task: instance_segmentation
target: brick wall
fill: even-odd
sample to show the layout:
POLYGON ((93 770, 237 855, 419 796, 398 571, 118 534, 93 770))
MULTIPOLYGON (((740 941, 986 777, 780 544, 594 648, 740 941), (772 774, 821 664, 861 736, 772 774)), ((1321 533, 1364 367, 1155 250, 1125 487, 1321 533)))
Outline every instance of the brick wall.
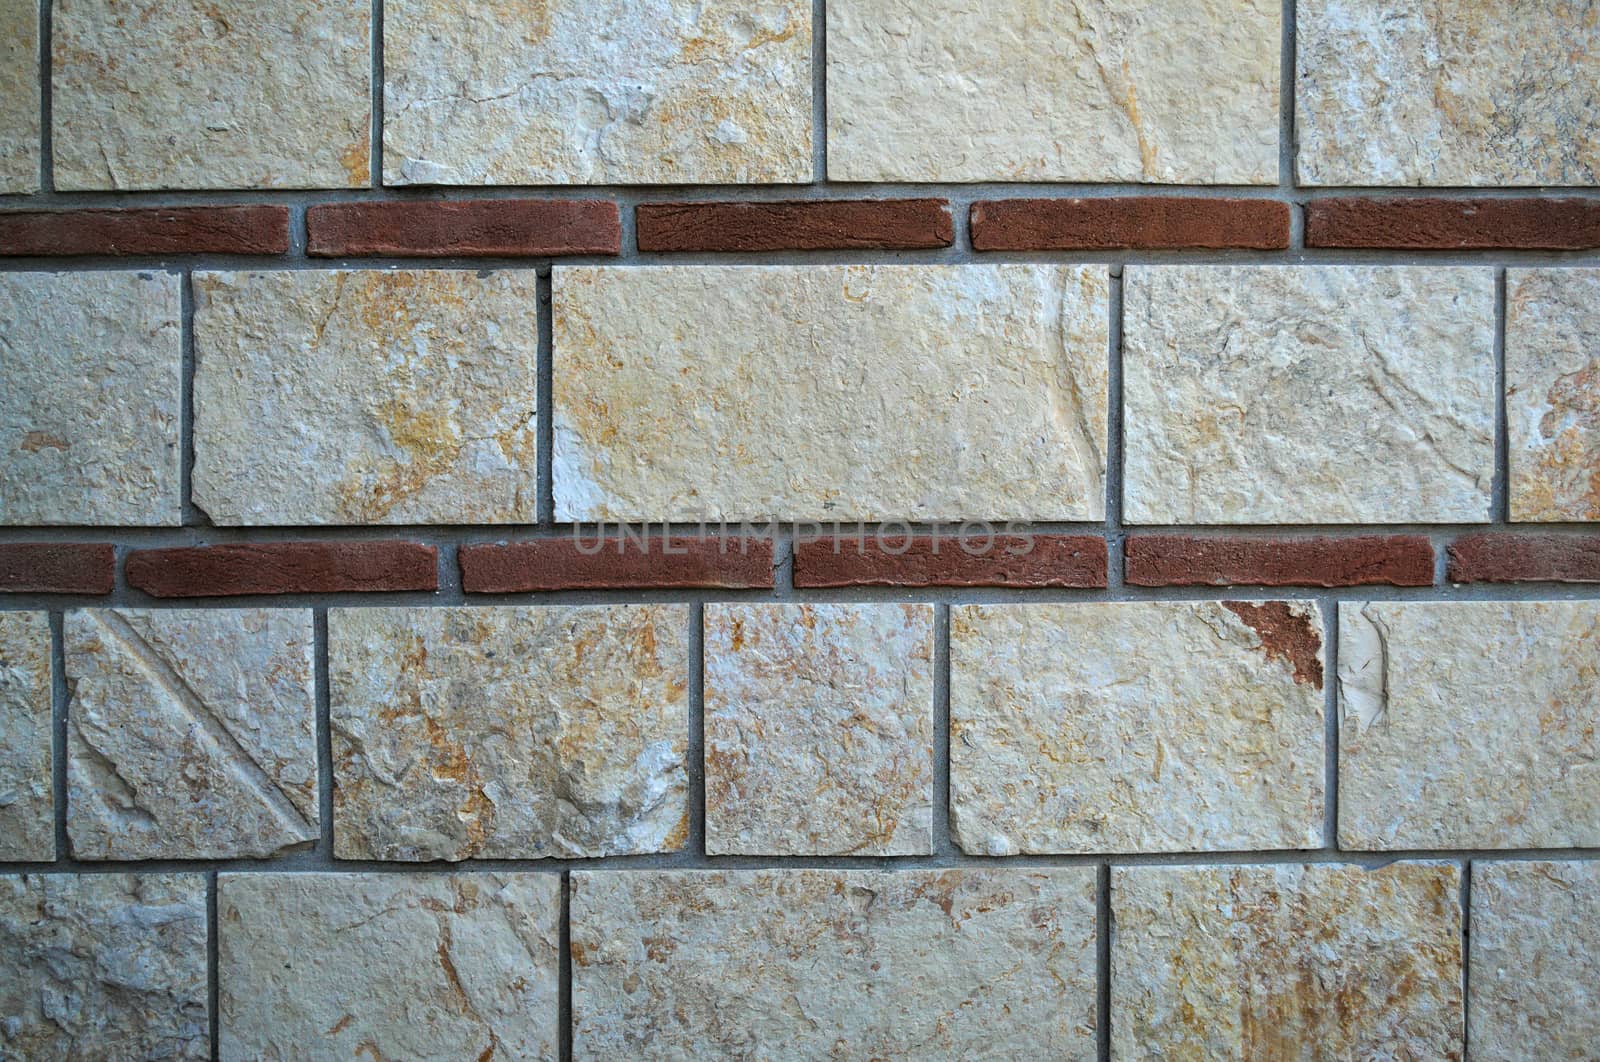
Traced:
POLYGON ((1600 1040, 1600 746, 1600 26, 1593 4, 1387 0, 468 2, 464 0, 0 0, 0 1055, 36 1058, 1145 1057, 1589 1057, 1600 1040))

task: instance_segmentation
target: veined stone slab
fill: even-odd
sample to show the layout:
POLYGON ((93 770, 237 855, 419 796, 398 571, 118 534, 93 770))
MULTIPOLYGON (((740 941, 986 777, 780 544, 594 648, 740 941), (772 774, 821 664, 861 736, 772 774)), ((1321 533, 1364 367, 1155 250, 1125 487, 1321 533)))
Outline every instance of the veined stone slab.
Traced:
POLYGON ((310 610, 272 609, 135 610, 94 609, 68 612, 65 622, 65 659, 69 691, 67 826, 74 856, 81 859, 186 859, 267 856, 315 841, 319 835, 313 677, 313 628, 310 610))
POLYGON ((208 1059, 206 878, 198 873, 0 876, 0 1015, 4 1016, 2 1049, 7 1058, 35 1060, 120 1059, 208 1059))
POLYGON ((950 746, 951 825, 955 840, 969 854, 1216 851, 1317 847, 1322 843, 1324 754, 1322 619, 1314 603, 1277 601, 982 605, 954 606, 951 613, 950 746))
POLYGON ((1270 0, 1159 0, 1138 4, 1069 0, 993 0, 933 5, 916 0, 832 0, 827 9, 829 176, 838 181, 1097 181, 1236 184, 1277 183, 1279 169, 1280 5, 1270 0))
POLYGON ((1592 601, 1476 602, 1340 603, 1338 676, 1341 714, 1339 832, 1341 846, 1354 850, 1600 846, 1600 782, 1591 766, 1600 755, 1600 603, 1592 601))
POLYGON ((821 266, 557 267, 554 276, 554 494, 557 520, 817 519, 822 520, 1102 519, 1104 508, 1109 296, 1106 268, 1047 265, 821 266))
POLYGON ((489 273, 447 270, 301 270, 248 273, 197 273, 194 278, 196 367, 194 499, 218 525, 529 523, 536 518, 536 354, 538 338, 536 276, 532 270, 489 273))
POLYGON ((218 879, 219 1046, 222 1059, 362 1058, 387 1059, 556 1059, 558 1055, 558 959, 561 881, 555 874, 221 874, 218 879))
POLYGON ((1600 521, 1600 269, 1509 270, 1507 273, 1506 394, 1510 464, 1510 511, 1513 521, 1600 521))
POLYGON ((710 1057, 1019 1058, 1092 1059, 1096 1048, 1095 870, 1084 867, 1033 871, 973 869, 882 871, 801 870, 573 872, 571 908, 573 1055, 580 1059, 633 1057, 645 1046, 652 1057, 683 1059, 710 1057))
POLYGON ((759 4, 720 0, 691 4, 662 0, 547 0, 536 3, 463 3, 459 0, 389 0, 384 13, 384 173, 388 184, 807 183, 812 175, 811 4, 805 0, 768 0, 759 4))
POLYGON ((676 851, 687 837, 688 608, 680 605, 334 609, 329 614, 332 747, 334 763, 334 849, 339 858, 422 861, 479 858, 582 857, 676 851))
POLYGON ((55 858, 52 738, 51 639, 47 615, 43 612, 0 612, 0 861, 49 861, 55 858))
POLYGON ((0 110, 0 194, 29 193, 39 189, 41 141, 38 44, 39 0, 0 0, 0 99, 6 102, 0 110))
POLYGON ((366 187, 370 182, 371 4, 362 0, 54 0, 52 78, 54 175, 57 189, 274 188, 366 187))
POLYGON ((705 729, 706 851, 713 854, 845 855, 896 855, 932 853, 933 607, 925 604, 755 604, 709 604, 705 608, 705 729))
POLYGON ((1133 266, 1126 271, 1124 341, 1127 521, 1136 524, 1487 522, 1494 463, 1494 276, 1490 269, 1374 266, 1207 266, 1133 266))
POLYGON ((1600 77, 1600 26, 1589 3, 1569 1, 1476 0, 1470 3, 1432 3, 1421 0, 1302 0, 1297 9, 1297 69, 1296 108, 1299 180, 1312 185, 1594 185, 1600 178, 1600 112, 1593 89, 1600 77))
POLYGON ((103 271, 62 274, 7 273, 0 276, 0 377, 6 384, 0 391, 0 525, 85 524, 120 526, 175 526, 181 521, 179 431, 182 362, 179 277, 167 273, 103 271))

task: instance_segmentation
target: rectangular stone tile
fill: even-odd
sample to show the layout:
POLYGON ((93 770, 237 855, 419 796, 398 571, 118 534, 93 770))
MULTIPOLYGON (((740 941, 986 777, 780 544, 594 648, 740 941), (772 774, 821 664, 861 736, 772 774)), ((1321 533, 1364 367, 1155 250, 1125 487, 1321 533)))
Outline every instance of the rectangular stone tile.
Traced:
POLYGON ((1318 847, 1322 841, 1324 756, 1322 620, 1315 603, 1279 601, 981 605, 953 606, 950 637, 950 815, 954 840, 968 854, 1176 852, 1318 847))
POLYGON ((560 267, 554 273, 554 494, 557 520, 813 519, 818 520, 1101 519, 1103 514, 1109 295, 1106 268, 1047 265, 951 266, 803 266, 560 267))
POLYGON ((1508 269, 1505 346, 1507 426, 1510 468, 1509 501, 1512 521, 1600 521, 1600 269, 1508 269))
POLYGON ((371 6, 368 0, 54 0, 52 78, 54 178, 60 190, 200 188, 361 188, 370 184, 371 6))
POLYGON ((64 524, 174 526, 180 522, 179 410, 181 393, 180 277, 149 272, 84 272, 67 274, 11 273, 0 275, 0 367, 0 525, 64 524))
POLYGON ((1124 353, 1126 518, 1132 524, 1400 523, 1488 521, 1494 462, 1494 275, 1490 269, 1375 266, 1200 266, 1130 266, 1125 275, 1124 353))
POLYGON ((67 763, 68 789, 67 826, 74 857, 87 860, 263 857, 310 844, 319 837, 313 672, 313 624, 310 610, 272 609, 139 610, 94 609, 68 612, 65 621, 65 661, 69 689, 67 763))
POLYGON ((1470 3, 1429 3, 1422 0, 1302 0, 1297 9, 1296 106, 1299 180, 1311 185, 1428 185, 1433 186, 1594 185, 1600 177, 1600 111, 1593 89, 1600 76, 1600 23, 1586 2, 1529 3, 1524 0, 1476 0, 1470 3))
POLYGON ((561 882, 558 875, 522 873, 428 875, 332 873, 219 875, 218 912, 219 1049, 221 1059, 357 1058, 390 1059, 557 1059, 559 1038, 558 963, 561 882))
POLYGON ((55 858, 52 736, 51 637, 46 612, 0 612, 0 861, 49 861, 55 858))
POLYGON ((330 609, 329 634, 335 856, 341 858, 413 861, 500 858, 584 857, 676 851, 688 832, 688 607, 680 605, 330 609))
POLYGON ((0 111, 0 194, 30 193, 39 189, 41 129, 38 46, 39 13, 38 0, 0 0, 0 97, 6 104, 0 111))
POLYGON ((812 180, 811 5, 807 0, 773 0, 758 5, 722 0, 685 5, 658 0, 554 0, 533 4, 480 4, 451 0, 388 0, 384 20, 384 175, 387 184, 799 183, 812 180))
POLYGON ((1342 847, 1354 850, 1592 847, 1600 844, 1600 786, 1591 765, 1600 755, 1600 601, 1341 602, 1338 666, 1341 730, 1339 746, 1339 836, 1342 847))
POLYGON ((1279 170, 1280 6, 1275 0, 1152 0, 1136 5, 1023 0, 929 4, 916 0, 834 0, 828 6, 828 177, 838 181, 1096 181, 1225 184, 1276 184, 1279 170))
POLYGON ((706 851, 710 854, 833 855, 899 855, 932 853, 934 651, 933 606, 924 604, 712 604, 705 606, 705 757, 706 851))
POLYGON ((1091 866, 1045 870, 814 870, 573 872, 571 910, 573 1058, 583 1059, 635 1057, 643 1050, 655 1057, 1051 1058, 1092 1060, 1096 1051, 1095 871, 1091 866))
POLYGON ((56 874, 0 877, 0 1014, 5 1015, 3 1052, 7 1058, 57 1062, 82 1059, 207 1059, 210 1055, 207 998, 207 920, 206 877, 200 874, 56 874))
POLYGON ((532 269, 479 274, 456 270, 356 270, 195 274, 195 436, 194 501, 219 525, 531 523, 537 516, 537 279, 532 269))
POLYGON ((1277 865, 1190 867, 1116 867, 1112 868, 1111 1019, 1113 1057, 1128 1059, 1157 1057, 1271 1059, 1306 1058, 1462 1059, 1463 1049, 1461 870, 1452 864, 1402 863, 1373 870, 1337 865, 1277 865))

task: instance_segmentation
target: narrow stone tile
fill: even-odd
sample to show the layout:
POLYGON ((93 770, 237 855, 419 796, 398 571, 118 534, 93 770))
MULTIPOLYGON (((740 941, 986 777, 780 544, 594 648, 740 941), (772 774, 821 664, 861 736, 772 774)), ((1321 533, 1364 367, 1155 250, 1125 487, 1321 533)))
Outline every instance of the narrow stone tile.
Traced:
POLYGON ((55 859, 52 733, 51 640, 48 618, 45 612, 0 612, 0 861, 47 861, 55 859))
POLYGON ((1600 269, 1563 269, 1507 271, 1506 374, 1507 433, 1510 456, 1509 513, 1514 521, 1600 521, 1600 269))
POLYGON ((0 195, 30 193, 39 189, 41 142, 38 43, 38 8, 35 0, 5 0, 0 6, 0 98, 6 101, 0 112, 0 195))

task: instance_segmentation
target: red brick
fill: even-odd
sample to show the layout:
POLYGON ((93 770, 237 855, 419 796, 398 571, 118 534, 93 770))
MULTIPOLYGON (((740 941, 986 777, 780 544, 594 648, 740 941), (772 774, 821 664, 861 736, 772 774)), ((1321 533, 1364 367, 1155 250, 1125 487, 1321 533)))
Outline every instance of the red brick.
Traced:
POLYGON ((818 538, 797 542, 794 569, 794 585, 811 588, 862 586, 1047 587, 1098 588, 1107 586, 1107 549, 1104 539, 1097 536, 1001 534, 955 537, 876 535, 869 533, 863 537, 818 538))
POLYGON ((1313 247, 1430 250, 1492 249, 1534 249, 1570 250, 1600 247, 1600 202, 1573 198, 1465 199, 1423 198, 1338 198, 1314 200, 1306 205, 1306 244, 1313 247))
POLYGON ((1072 199, 1018 199, 978 202, 971 207, 970 220, 973 247, 978 251, 1009 250, 1229 249, 1284 249, 1290 245, 1290 208, 1287 203, 1266 199, 1222 199, 1191 197, 1140 196, 1072 199))
POLYGON ((1371 585, 1428 586, 1434 583, 1434 551, 1427 537, 1415 535, 1269 539, 1240 537, 1201 537, 1178 535, 1138 535, 1125 540, 1125 579, 1128 584, 1144 586, 1204 585, 1316 586, 1329 587, 1371 585))
POLYGON ((1448 549, 1449 562, 1448 579, 1452 582, 1541 582, 1600 583, 1600 532, 1581 537, 1567 535, 1484 532, 1458 538, 1448 549))
POLYGON ((953 243, 953 225, 947 199, 913 199, 905 200, 847 200, 752 203, 660 203, 639 205, 636 212, 638 250, 665 252, 714 251, 745 252, 795 250, 902 249, 947 247, 953 243))
POLYGON ((0 213, 0 255, 16 256, 153 255, 210 253, 246 255, 283 255, 289 250, 289 216, 287 207, 272 205, 122 209, 91 209, 56 211, 21 211, 0 213))
POLYGON ((15 543, 0 545, 0 592, 105 595, 114 589, 115 558, 113 545, 108 544, 74 543, 68 544, 43 543, 15 543))
POLYGON ((402 541, 252 543, 134 551, 128 556, 125 569, 129 584, 157 598, 204 597, 260 594, 404 591, 432 591, 438 589, 437 550, 434 546, 402 541))
POLYGON ((519 542, 462 546, 458 554, 464 589, 470 593, 511 593, 581 589, 689 588, 745 589, 773 587, 773 548, 770 540, 687 536, 652 537, 644 541, 629 537, 583 538, 568 536, 519 542))
POLYGON ((605 200, 500 200, 464 201, 401 201, 325 204, 307 209, 308 254, 321 257, 374 256, 434 257, 461 256, 546 257, 582 254, 617 255, 621 244, 619 211, 615 203, 605 200))

